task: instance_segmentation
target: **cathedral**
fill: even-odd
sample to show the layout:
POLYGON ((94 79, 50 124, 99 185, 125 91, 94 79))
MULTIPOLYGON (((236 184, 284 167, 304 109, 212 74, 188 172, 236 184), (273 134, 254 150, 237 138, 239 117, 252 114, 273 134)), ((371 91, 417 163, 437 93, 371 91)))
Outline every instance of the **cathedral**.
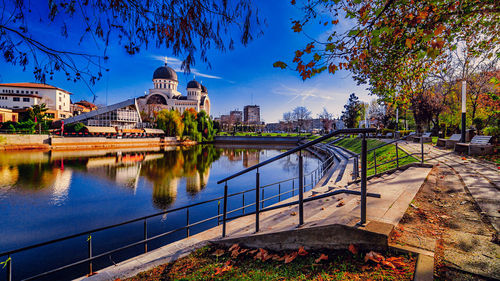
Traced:
POLYGON ((194 79, 192 81, 188 82, 186 90, 187 94, 186 96, 182 95, 177 89, 179 84, 177 74, 174 70, 166 64, 156 69, 153 74, 153 87, 147 95, 137 98, 137 103, 141 112, 144 112, 150 115, 163 109, 171 110, 171 109, 179 111, 181 114, 187 109, 192 108, 199 112, 203 110, 210 116, 210 101, 208 95, 207 88, 194 79))

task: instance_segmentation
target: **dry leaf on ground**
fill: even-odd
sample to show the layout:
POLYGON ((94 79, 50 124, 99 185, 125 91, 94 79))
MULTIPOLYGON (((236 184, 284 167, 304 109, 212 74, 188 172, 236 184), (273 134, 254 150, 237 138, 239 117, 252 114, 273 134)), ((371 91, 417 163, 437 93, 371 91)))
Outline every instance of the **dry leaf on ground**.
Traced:
POLYGON ((351 253, 355 255, 358 254, 358 250, 356 246, 352 244, 350 244, 348 248, 348 249, 351 253))
POLYGON ((285 254, 284 260, 285 264, 292 262, 298 255, 298 253, 297 252, 293 252, 293 253, 286 255, 285 254))
POLYGON ((322 254, 321 255, 321 256, 314 261, 317 263, 318 263, 322 261, 323 260, 328 260, 328 255, 322 254))
POLYGON ((304 256, 308 254, 308 253, 304 248, 303 246, 300 246, 298 250, 298 255, 304 256))
POLYGON ((224 254, 226 252, 222 249, 218 249, 212 254, 218 257, 224 254))

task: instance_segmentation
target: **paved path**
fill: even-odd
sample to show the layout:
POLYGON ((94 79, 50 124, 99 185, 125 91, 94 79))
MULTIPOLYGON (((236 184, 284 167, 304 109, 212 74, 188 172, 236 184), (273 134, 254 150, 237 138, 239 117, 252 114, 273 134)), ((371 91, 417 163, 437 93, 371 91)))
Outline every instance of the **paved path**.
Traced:
MULTIPOLYGON (((500 231, 500 171, 496 165, 469 157, 464 157, 449 150, 438 148, 425 143, 424 148, 426 162, 434 165, 439 163, 447 165, 457 172, 470 193, 481 209, 482 213, 487 216, 496 231, 500 231)), ((402 142, 402 148, 412 153, 420 151, 420 143, 402 142)))
MULTIPOLYGON (((399 171, 392 174, 373 179, 368 182, 367 191, 381 194, 381 198, 367 198, 367 222, 383 222, 395 226, 403 216, 409 204, 425 180, 431 168, 412 167, 404 171, 399 171)), ((131 276, 158 265, 174 260, 187 254, 194 249, 203 245, 208 241, 221 238, 221 225, 173 243, 110 267, 100 270, 98 274, 90 277, 77 279, 87 281, 106 280, 131 276)), ((342 194, 334 197, 325 198, 309 202, 304 204, 304 219, 306 223, 303 227, 339 224, 354 226, 359 220, 360 209, 359 202, 359 196, 342 194)), ((296 229, 298 224, 298 207, 294 206, 262 213, 260 219, 260 233, 269 233, 296 229)), ((228 237, 248 236, 254 234, 255 228, 255 215, 250 215, 232 221, 227 224, 228 237)), ((323 191, 319 190, 322 180, 315 189, 304 193, 305 198, 310 197, 322 192, 339 187, 332 186, 323 191)), ((350 185, 348 189, 359 190, 359 185, 350 185)), ((297 196, 281 202, 297 200, 297 196)), ((347 174, 346 178, 351 177, 347 174)))

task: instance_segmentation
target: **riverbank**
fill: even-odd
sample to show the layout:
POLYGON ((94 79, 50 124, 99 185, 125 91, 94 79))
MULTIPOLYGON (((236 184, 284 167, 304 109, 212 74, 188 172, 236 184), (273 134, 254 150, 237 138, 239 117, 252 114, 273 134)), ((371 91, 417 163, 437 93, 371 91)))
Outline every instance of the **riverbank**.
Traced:
POLYGON ((117 148, 132 148, 139 147, 162 146, 192 145, 197 143, 192 141, 181 141, 174 137, 162 137, 140 138, 124 138, 120 139, 116 138, 98 137, 64 137, 48 135, 0 135, 0 151, 36 150, 48 151, 49 150, 79 150, 94 149, 117 148))

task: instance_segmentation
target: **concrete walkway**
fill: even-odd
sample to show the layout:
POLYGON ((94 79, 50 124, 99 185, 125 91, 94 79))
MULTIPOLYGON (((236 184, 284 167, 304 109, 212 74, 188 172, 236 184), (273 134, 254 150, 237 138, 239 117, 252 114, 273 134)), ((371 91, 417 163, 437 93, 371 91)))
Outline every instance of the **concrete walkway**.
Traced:
MULTIPOLYGON (((367 198, 367 229, 371 225, 382 225, 386 228, 382 231, 387 236, 394 226, 398 224, 415 195, 424 182, 431 168, 411 167, 404 171, 398 171, 392 174, 370 180, 367 187, 368 191, 381 194, 381 198, 367 198)), ((168 245, 110 267, 100 270, 97 275, 78 279, 90 281, 99 280, 107 280, 132 276, 155 266, 174 260, 187 254, 198 247, 205 245, 211 240, 221 239, 222 226, 218 226, 187 238, 168 245)), ((360 211, 359 196, 343 194, 310 202, 304 204, 304 215, 305 225, 300 229, 340 225, 344 225, 353 228, 359 220, 360 211)), ((259 235, 269 233, 297 230, 298 222, 298 207, 294 206, 262 213, 260 217, 260 230, 259 235)), ((255 215, 250 215, 232 221, 227 224, 228 238, 245 237, 255 234, 255 215)), ((304 199, 329 190, 319 191, 315 189, 304 193, 304 199)), ((347 188, 354 190, 359 190, 359 185, 352 185, 347 188)), ((297 196, 281 202, 297 200, 297 196)), ((321 185, 321 180, 317 187, 321 185)))
MULTIPOLYGON (((425 158, 425 162, 435 165, 439 163, 447 165, 457 172, 472 196, 481 209, 482 212, 488 219, 497 232, 500 231, 500 170, 493 164, 466 156, 465 157, 448 150, 424 144, 425 158)), ((401 147, 406 150, 412 153, 416 152, 420 152, 420 144, 408 142, 402 142, 401 147)))

